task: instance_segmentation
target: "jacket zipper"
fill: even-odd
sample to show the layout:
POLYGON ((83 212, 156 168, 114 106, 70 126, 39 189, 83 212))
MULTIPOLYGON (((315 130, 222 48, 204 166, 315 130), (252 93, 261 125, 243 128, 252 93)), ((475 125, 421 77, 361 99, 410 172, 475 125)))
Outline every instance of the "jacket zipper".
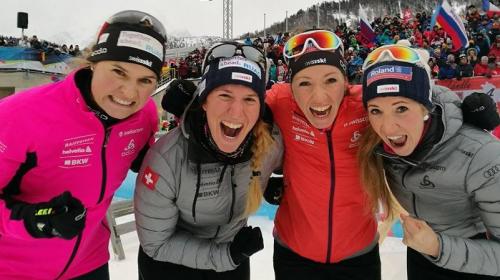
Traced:
POLYGON ((229 218, 228 223, 232 220, 233 216, 234 210, 235 194, 235 188, 238 186, 233 182, 234 170, 234 165, 232 165, 231 168, 231 186, 232 198, 231 203, 230 214, 229 218))
POLYGON ((412 167, 408 167, 403 173, 402 178, 402 184, 403 186, 406 190, 411 192, 412 197, 412 201, 413 211, 417 219, 418 215, 416 208, 416 198, 415 194, 408 189, 405 184, 405 177, 407 173, 408 173, 411 168, 412 167))
POLYGON ((82 237, 82 233, 80 233, 77 238, 76 242, 69 259, 68 260, 64 268, 61 272, 56 278, 56 280, 61 278, 63 274, 67 271, 70 265, 74 259, 78 250, 82 237))
POLYGON ((101 190, 99 198, 97 202, 98 203, 100 203, 103 199, 105 193, 107 177, 106 153, 106 148, 108 143, 111 130, 111 128, 107 128, 106 130, 105 128, 105 135, 101 151, 102 174, 101 190))
MULTIPOLYGON (((106 129, 105 130, 105 136, 103 142, 101 153, 102 167, 103 172, 100 195, 97 203, 100 203, 102 201, 105 191, 106 182, 107 178, 106 157, 105 159, 106 152, 106 148, 108 143, 109 137, 111 130, 110 128, 106 129)), ((66 272, 73 260, 76 255, 77 252, 81 241, 82 236, 82 232, 78 236, 77 240, 70 257, 63 270, 57 277, 56 279, 58 279, 66 272)))
POLYGON ((335 189, 335 178, 334 159, 333 146, 332 139, 331 130, 326 132, 327 136, 329 154, 330 162, 330 171, 331 179, 330 184, 329 211, 328 215, 329 219, 328 232, 328 237, 327 252, 326 263, 330 263, 332 252, 331 248, 333 240, 333 208, 335 189))

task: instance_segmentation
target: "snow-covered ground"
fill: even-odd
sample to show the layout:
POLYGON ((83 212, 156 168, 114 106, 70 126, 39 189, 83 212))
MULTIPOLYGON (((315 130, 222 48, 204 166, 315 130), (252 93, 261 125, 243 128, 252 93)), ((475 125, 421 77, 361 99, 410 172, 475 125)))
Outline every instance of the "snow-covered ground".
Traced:
MULTIPOLYGON (((251 256, 251 280, 274 280, 274 274, 272 262, 273 248, 273 240, 272 236, 273 222, 267 216, 252 216, 249 220, 249 225, 258 226, 261 228, 263 234, 265 249, 251 256)), ((406 248, 402 243, 400 238, 392 237, 387 237, 381 246, 380 252, 381 256, 383 280, 406 280, 406 248)), ((132 232, 121 236, 126 258, 120 261, 112 255, 110 262, 110 269, 111 279, 118 279, 123 280, 134 279, 138 279, 137 272, 137 253, 139 244, 136 232, 132 232)), ((110 253, 112 251, 110 246, 110 253)))

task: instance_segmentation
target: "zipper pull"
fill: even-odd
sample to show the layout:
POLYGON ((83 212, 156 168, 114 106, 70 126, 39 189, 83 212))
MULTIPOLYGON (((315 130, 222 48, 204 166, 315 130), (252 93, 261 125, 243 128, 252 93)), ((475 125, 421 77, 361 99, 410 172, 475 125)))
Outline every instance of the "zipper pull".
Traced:
POLYGON ((106 147, 107 147, 107 143, 108 144, 111 131, 111 128, 107 128, 105 132, 105 137, 103 146, 106 147))

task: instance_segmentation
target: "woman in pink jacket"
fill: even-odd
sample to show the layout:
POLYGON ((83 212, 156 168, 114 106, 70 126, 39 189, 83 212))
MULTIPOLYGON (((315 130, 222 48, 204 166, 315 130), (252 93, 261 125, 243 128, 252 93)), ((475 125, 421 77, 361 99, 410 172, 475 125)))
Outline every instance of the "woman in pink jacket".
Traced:
POLYGON ((110 232, 106 222, 105 215, 114 193, 126 176, 134 161, 140 165, 141 156, 154 140, 154 134, 157 129, 157 109, 150 96, 156 88, 164 60, 165 48, 165 30, 161 23, 151 15, 136 11, 124 11, 114 15, 103 24, 91 53, 88 58, 89 65, 70 74, 62 81, 33 88, 0 100, 0 230, 0 279, 109 279, 108 264, 108 245, 110 232))

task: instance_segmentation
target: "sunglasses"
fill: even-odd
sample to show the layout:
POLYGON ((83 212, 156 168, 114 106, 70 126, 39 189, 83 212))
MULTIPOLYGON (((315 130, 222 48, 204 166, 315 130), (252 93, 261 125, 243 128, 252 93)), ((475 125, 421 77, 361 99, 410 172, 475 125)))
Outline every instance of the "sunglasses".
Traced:
POLYGON ((409 47, 404 46, 400 45, 387 45, 378 48, 369 53, 366 58, 363 65, 363 70, 380 60, 384 55, 389 55, 393 59, 397 61, 413 63, 420 61, 420 56, 416 50, 409 47))
POLYGON ((140 11, 132 10, 126 10, 113 15, 106 22, 101 30, 103 30, 108 25, 116 23, 126 23, 134 25, 141 25, 150 28, 162 36, 166 40, 167 36, 166 31, 162 23, 152 15, 140 11))
POLYGON ((290 38, 286 43, 284 47, 283 54, 286 61, 288 61, 293 58, 300 56, 305 53, 308 48, 313 46, 319 50, 326 51, 335 50, 339 48, 341 49, 341 53, 343 54, 343 45, 341 40, 335 33, 325 30, 315 30, 301 33, 290 38))
POLYGON ((215 45, 208 50, 203 62, 202 67, 202 73, 204 73, 206 66, 210 64, 214 60, 222 58, 229 58, 237 56, 243 57, 258 64, 262 71, 266 74, 267 68, 267 64, 266 59, 263 53, 258 49, 252 46, 246 45, 241 44, 236 42, 223 42, 215 45))

